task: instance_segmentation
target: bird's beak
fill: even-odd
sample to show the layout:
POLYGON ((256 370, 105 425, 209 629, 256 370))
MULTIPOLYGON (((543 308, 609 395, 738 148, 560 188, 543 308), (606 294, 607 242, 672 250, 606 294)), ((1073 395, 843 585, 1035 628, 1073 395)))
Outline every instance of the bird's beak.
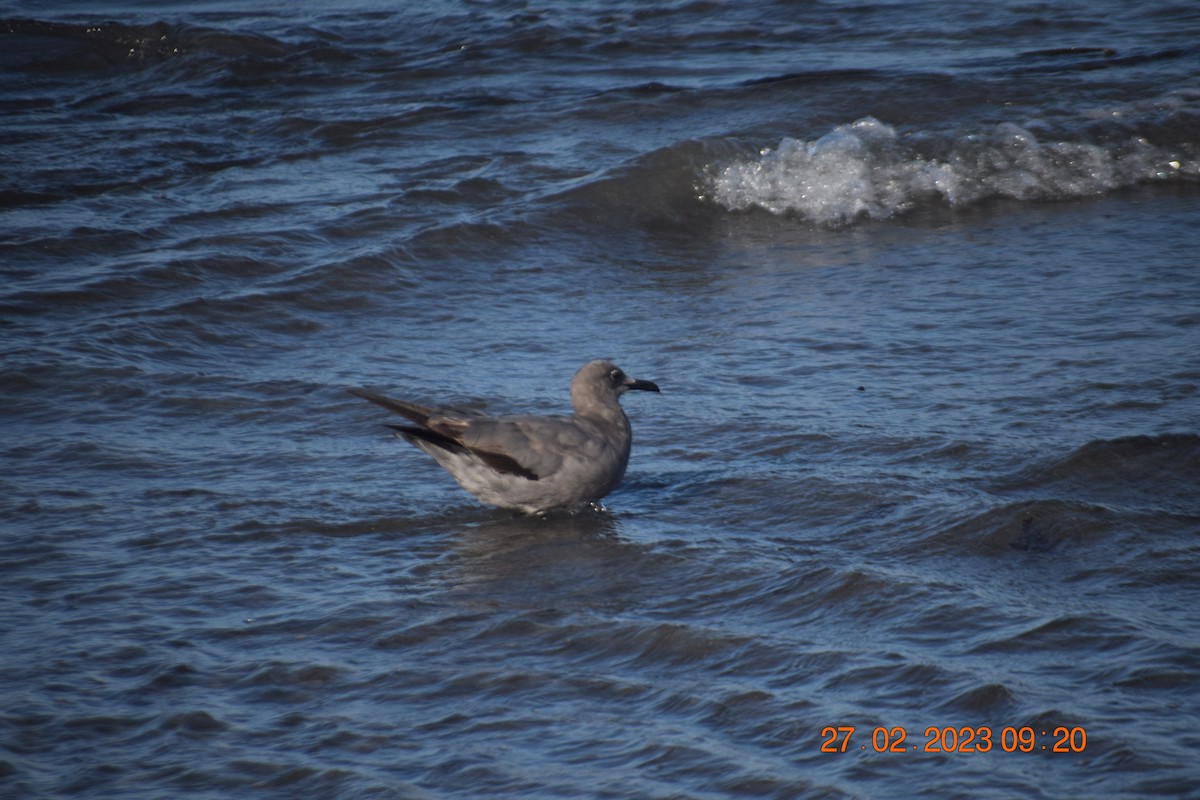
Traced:
POLYGON ((660 392, 659 388, 654 382, 643 380, 628 379, 624 385, 627 390, 642 390, 647 391, 660 392))

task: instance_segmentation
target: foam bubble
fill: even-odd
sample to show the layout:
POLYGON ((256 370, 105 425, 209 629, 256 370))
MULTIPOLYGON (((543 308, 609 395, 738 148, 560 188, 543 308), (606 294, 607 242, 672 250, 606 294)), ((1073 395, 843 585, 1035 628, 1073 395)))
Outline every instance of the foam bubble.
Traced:
POLYGON ((899 215, 922 203, 943 203, 955 208, 995 197, 1023 200, 1053 200, 1095 195, 1144 181, 1200 176, 1200 161, 1135 138, 1115 145, 1064 141, 1043 143, 1029 129, 1007 122, 985 132, 949 138, 926 135, 900 136, 894 128, 869 117, 838 127, 813 142, 784 138, 776 148, 762 150, 757 158, 737 160, 711 170, 708 198, 731 211, 761 208, 775 214, 795 216, 824 225, 845 225, 861 218, 884 219, 899 215))

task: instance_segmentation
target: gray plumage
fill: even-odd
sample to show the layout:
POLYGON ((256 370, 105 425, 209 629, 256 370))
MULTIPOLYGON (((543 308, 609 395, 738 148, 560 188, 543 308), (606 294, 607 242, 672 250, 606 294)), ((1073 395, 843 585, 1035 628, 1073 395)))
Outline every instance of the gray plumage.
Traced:
POLYGON ((631 389, 659 392, 655 383, 629 378, 613 363, 597 359, 582 366, 571 380, 570 393, 574 413, 570 417, 519 415, 493 417, 469 411, 425 406, 352 388, 351 393, 407 418, 412 425, 390 425, 400 437, 429 454, 456 479, 461 486, 483 502, 528 513, 536 513, 598 501, 618 486, 628 463, 632 439, 630 424, 619 403, 620 395, 631 389))

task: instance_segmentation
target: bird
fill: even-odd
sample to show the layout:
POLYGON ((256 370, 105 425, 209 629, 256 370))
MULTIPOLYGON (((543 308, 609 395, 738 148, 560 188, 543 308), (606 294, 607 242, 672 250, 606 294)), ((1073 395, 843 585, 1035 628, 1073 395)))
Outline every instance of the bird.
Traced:
POLYGON ((592 360, 582 366, 570 381, 570 397, 573 409, 571 416, 490 415, 446 407, 425 406, 355 388, 348 392, 406 418, 411 424, 387 425, 397 436, 431 455, 465 490, 484 503, 529 514, 541 514, 558 509, 568 509, 598 502, 620 484, 631 454, 632 429, 618 399, 629 390, 661 392, 656 382, 630 378, 610 360, 592 360))

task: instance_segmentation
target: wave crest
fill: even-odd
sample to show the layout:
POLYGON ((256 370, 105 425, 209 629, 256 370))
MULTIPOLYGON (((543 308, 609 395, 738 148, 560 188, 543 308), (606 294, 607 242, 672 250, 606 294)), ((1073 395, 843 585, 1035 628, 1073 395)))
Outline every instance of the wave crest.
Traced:
POLYGON ((757 207, 778 215, 794 216, 824 225, 846 225, 861 218, 886 219, 904 213, 923 203, 940 202, 958 208, 996 197, 1023 200, 1058 200, 1094 195, 1142 182, 1200 178, 1200 160, 1193 154, 1176 153, 1136 136, 1115 145, 1080 142, 1042 142, 1028 129, 1006 122, 987 132, 949 138, 924 135, 901 136, 895 129, 869 116, 847 125, 841 125, 813 142, 785 137, 775 149, 764 148, 757 158, 736 160, 711 170, 707 197, 724 208, 738 212, 757 207))

